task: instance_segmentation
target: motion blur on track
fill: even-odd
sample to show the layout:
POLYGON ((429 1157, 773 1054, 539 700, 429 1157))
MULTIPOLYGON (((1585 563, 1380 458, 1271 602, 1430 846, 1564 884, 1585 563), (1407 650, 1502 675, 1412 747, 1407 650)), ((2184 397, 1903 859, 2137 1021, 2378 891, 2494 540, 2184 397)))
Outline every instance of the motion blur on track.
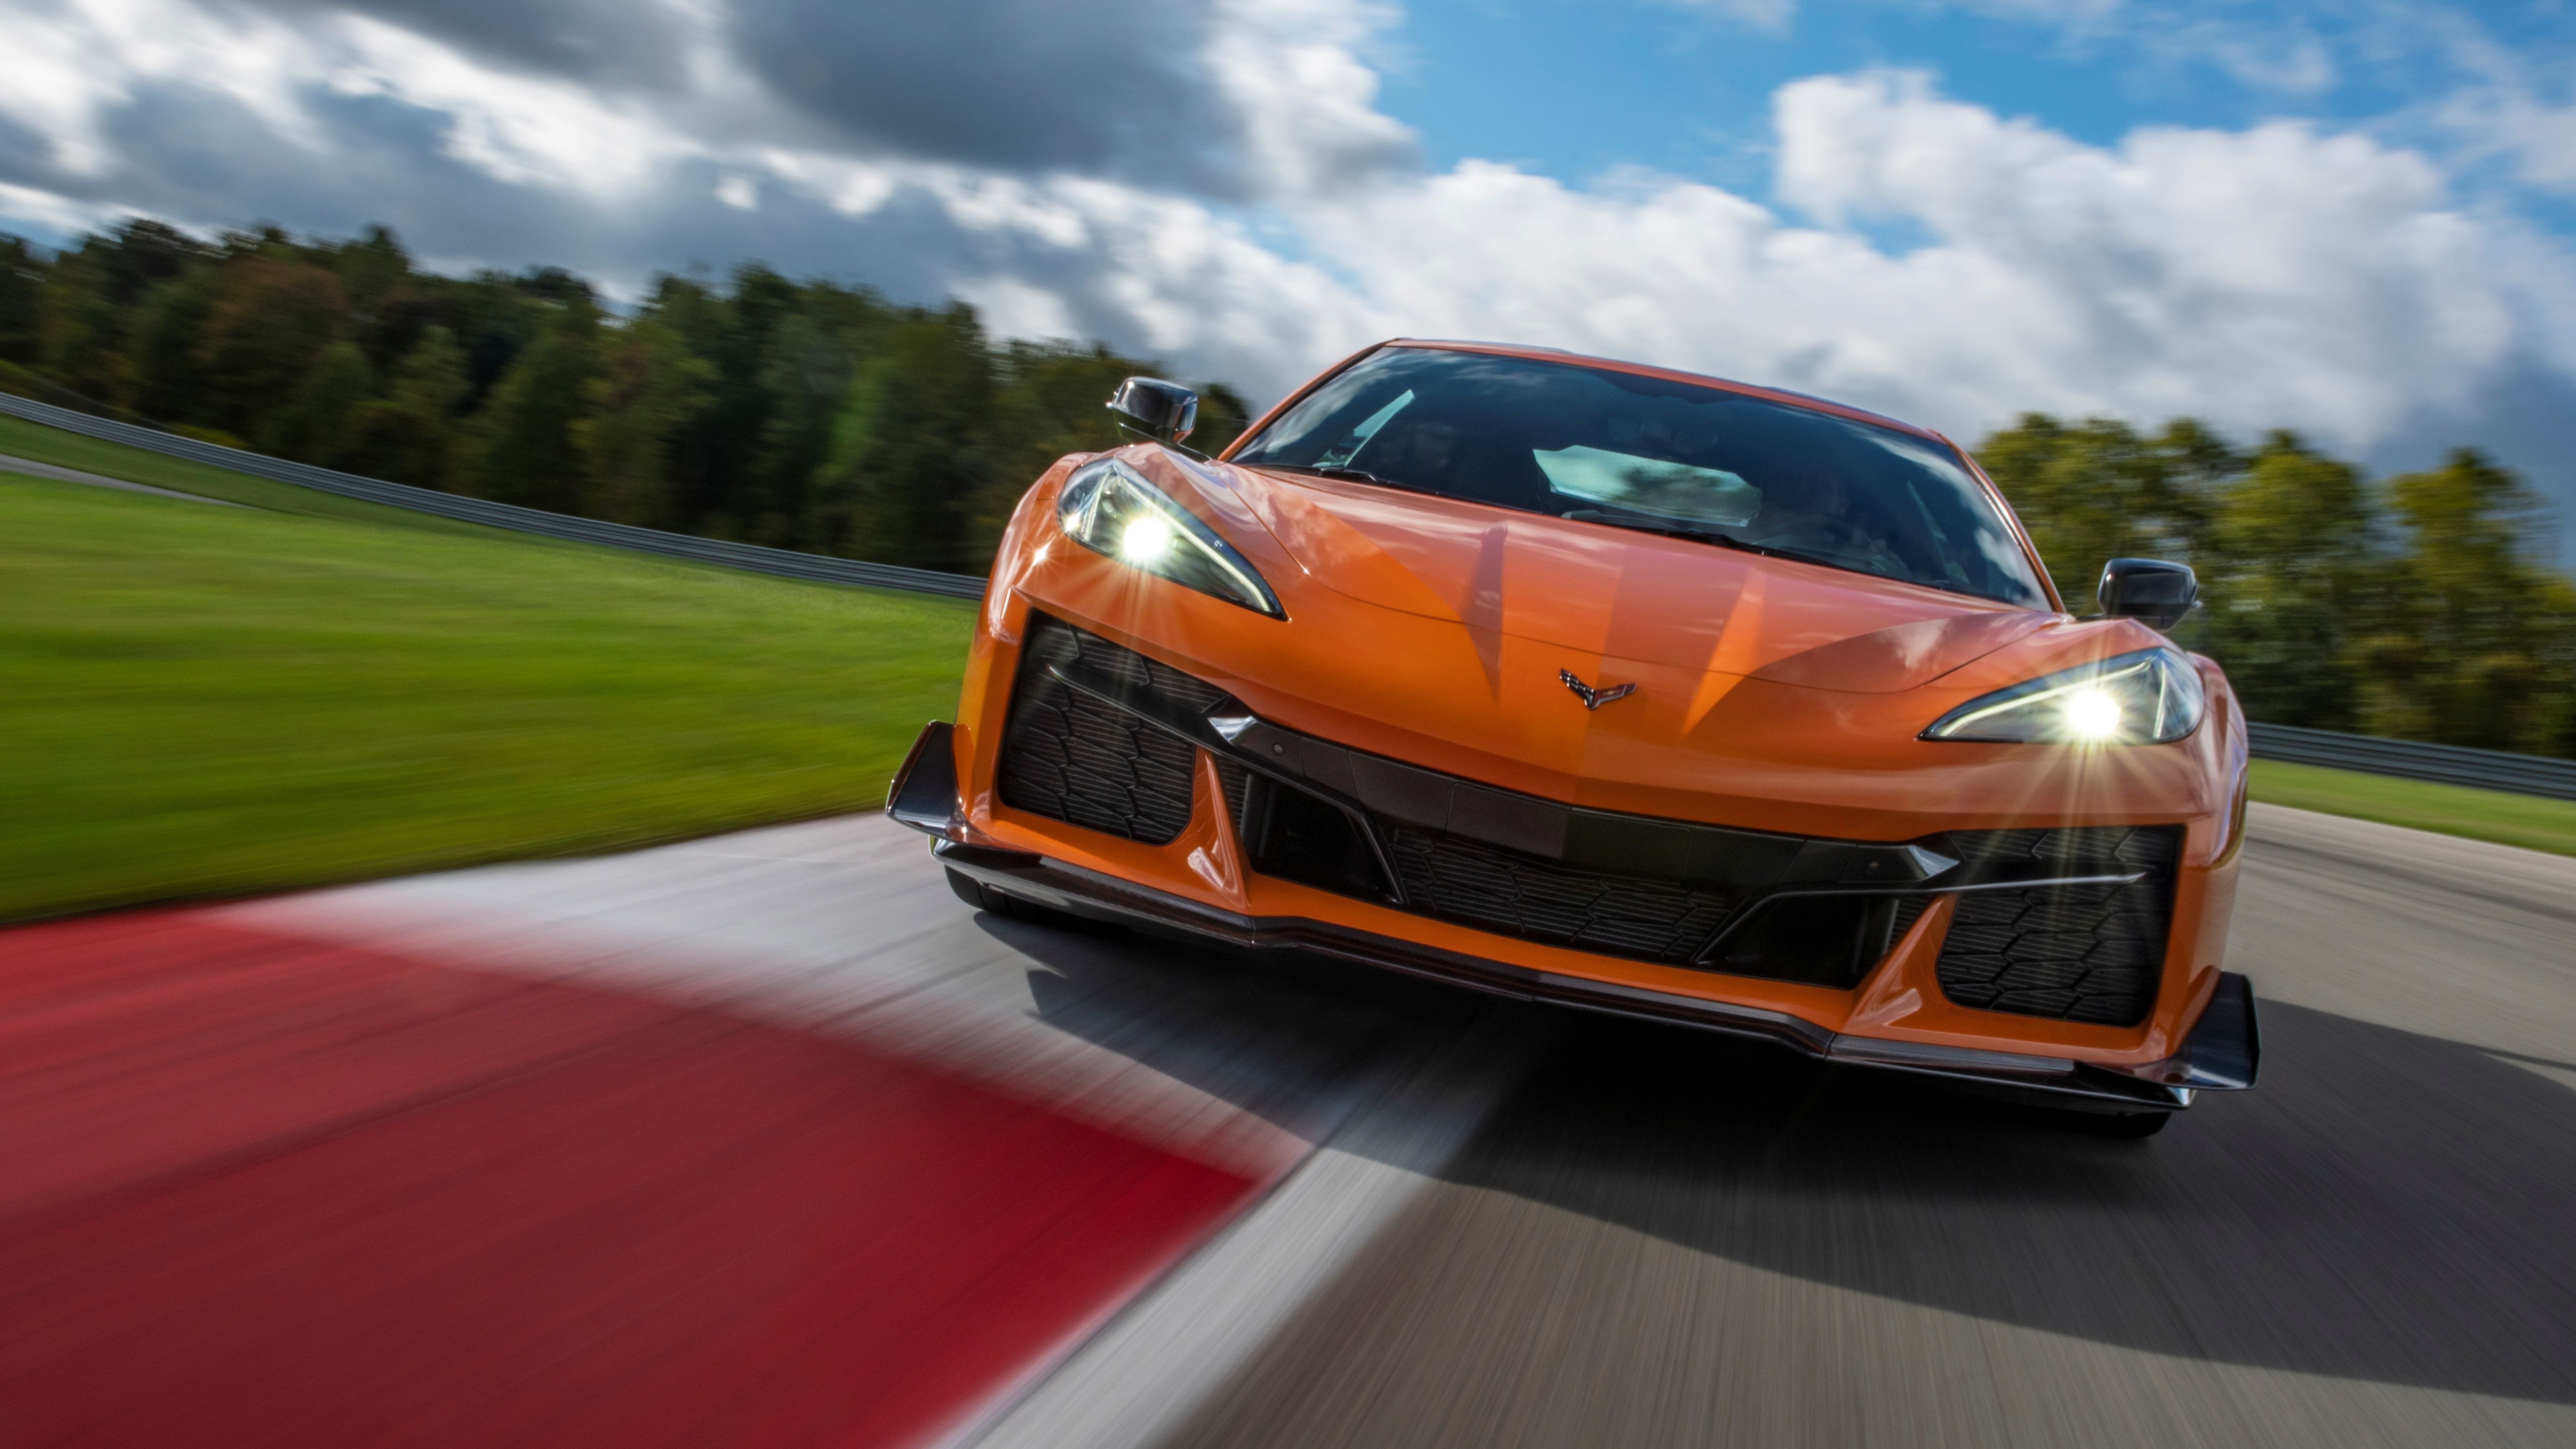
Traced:
POLYGON ((2576 1212, 2576 989, 2558 945, 2576 911, 2576 865, 2548 856, 2255 807, 2238 947, 2265 964, 2268 1087, 2150 1143, 2085 1140, 2025 1112, 1686 1030, 1514 1004, 1317 957, 1066 931, 960 910, 913 834, 851 818, 591 861, 502 867, 231 907, 74 921, 0 933, 0 1030, 8 1044, 0 1205, 0 1442, 31 1444, 1449 1445, 2566 1444, 2576 1433, 2576 1282, 2561 1231, 2576 1212))

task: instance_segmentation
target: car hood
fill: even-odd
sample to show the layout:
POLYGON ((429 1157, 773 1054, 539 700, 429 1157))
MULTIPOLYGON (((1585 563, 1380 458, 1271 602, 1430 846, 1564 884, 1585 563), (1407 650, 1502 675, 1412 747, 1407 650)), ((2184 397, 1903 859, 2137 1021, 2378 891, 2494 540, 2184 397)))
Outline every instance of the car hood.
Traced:
POLYGON ((1228 481, 1301 568, 1333 591, 1374 605, 1459 624, 1491 655, 1505 636, 1601 655, 1834 691, 1884 694, 1916 688, 2064 617, 1850 572, 1656 535, 1365 485, 1224 466, 1228 481))

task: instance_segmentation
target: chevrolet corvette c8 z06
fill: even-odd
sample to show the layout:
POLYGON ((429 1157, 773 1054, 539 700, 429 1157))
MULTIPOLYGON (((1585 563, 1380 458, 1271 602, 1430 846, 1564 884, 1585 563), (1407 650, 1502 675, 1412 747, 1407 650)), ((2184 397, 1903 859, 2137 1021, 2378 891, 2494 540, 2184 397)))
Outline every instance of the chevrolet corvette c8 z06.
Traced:
POLYGON ((894 784, 888 813, 926 833, 964 900, 1004 914, 1130 923, 1246 945, 1301 947, 1505 994, 1752 1035, 1829 1060, 1944 1079, 2059 1107, 2110 1134, 2148 1134, 2202 1091, 2250 1087, 2258 1060, 2252 992, 2223 962, 2244 823, 2247 730, 2223 673, 2165 636, 2197 601, 2190 569, 2150 560, 2110 560, 2094 618, 2069 611, 1999 489, 1937 432, 1800 394, 1546 349, 1398 339, 1349 358, 1288 398, 1215 458, 1186 449, 1196 398, 1173 383, 1131 378, 1111 402, 1135 444, 1061 460, 1029 489, 1004 535, 977 623, 957 719, 925 730, 894 784))

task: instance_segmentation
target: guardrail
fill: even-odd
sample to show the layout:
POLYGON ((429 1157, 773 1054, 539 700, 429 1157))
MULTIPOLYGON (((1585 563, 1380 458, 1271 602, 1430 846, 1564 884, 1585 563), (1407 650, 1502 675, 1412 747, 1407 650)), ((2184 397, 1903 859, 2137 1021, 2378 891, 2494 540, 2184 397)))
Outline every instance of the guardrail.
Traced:
POLYGON ((2323 766, 2449 784, 2576 801, 2576 761, 2252 722, 2249 727, 2251 753, 2257 758, 2323 766))
MULTIPOLYGON (((987 581, 980 577, 813 555, 593 520, 455 495, 314 467, 99 417, 1 392, 0 412, 45 425, 340 496, 543 536, 609 546, 811 581, 981 598, 987 581)), ((2255 723, 2249 726, 2252 754, 2262 758, 2576 801, 2576 761, 2255 723)))
POLYGON ((494 527, 815 582, 904 590, 972 599, 983 597, 985 578, 769 548, 571 516, 368 478, 208 443, 0 392, 0 412, 36 423, 317 491, 494 527))

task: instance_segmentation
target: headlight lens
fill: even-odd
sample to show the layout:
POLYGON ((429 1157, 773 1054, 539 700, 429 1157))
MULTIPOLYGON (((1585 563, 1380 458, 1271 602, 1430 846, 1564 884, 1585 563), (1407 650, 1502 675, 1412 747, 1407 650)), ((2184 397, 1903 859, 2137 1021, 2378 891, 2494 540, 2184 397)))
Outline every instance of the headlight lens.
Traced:
POLYGON ((1923 732, 1923 739, 1990 742, 2037 742, 2102 745, 2165 743, 2183 738, 2199 725, 2206 703, 2202 681, 2191 661, 2174 650, 2157 647, 2050 674, 1979 698, 1952 711, 1923 732))
POLYGON ((1079 467, 1065 483, 1058 502, 1060 526, 1075 541, 1125 564, 1272 617, 1285 617, 1276 597, 1248 561, 1211 528, 1121 460, 1107 457, 1079 467))

